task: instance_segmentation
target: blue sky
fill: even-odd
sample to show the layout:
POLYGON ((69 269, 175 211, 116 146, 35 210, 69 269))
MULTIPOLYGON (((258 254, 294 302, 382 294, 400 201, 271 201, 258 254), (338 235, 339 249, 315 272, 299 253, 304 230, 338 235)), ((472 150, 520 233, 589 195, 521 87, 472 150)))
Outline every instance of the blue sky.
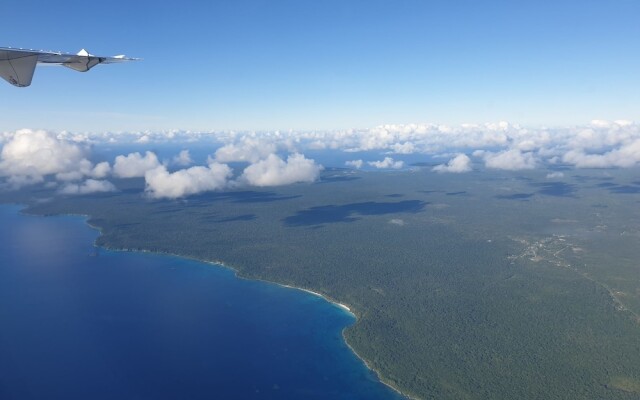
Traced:
POLYGON ((21 0, 14 18, 4 18, 0 28, 1 45, 73 52, 83 48, 100 55, 123 54, 144 58, 140 63, 98 67, 84 75, 63 68, 39 67, 31 87, 22 89, 0 84, 0 131, 28 128, 83 131, 119 131, 180 129, 203 130, 336 129, 369 127, 391 123, 477 123, 504 120, 531 126, 582 124, 594 119, 640 120, 640 23, 640 2, 636 0, 578 1, 408 1, 261 0, 165 2, 112 0, 107 2, 21 0))

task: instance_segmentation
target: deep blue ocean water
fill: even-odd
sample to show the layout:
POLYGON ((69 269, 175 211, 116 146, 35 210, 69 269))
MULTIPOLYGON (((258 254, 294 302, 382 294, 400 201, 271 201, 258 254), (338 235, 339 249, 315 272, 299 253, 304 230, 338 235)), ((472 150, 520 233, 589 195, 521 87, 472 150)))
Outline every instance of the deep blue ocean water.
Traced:
POLYGON ((399 396, 381 383, 348 348, 341 338, 342 329, 355 321, 352 315, 316 296, 266 283, 239 279, 228 269, 175 257, 144 253, 113 252, 92 247, 98 233, 86 225, 82 216, 38 217, 19 214, 20 206, 0 206, 0 399, 372 399, 399 400, 399 396))

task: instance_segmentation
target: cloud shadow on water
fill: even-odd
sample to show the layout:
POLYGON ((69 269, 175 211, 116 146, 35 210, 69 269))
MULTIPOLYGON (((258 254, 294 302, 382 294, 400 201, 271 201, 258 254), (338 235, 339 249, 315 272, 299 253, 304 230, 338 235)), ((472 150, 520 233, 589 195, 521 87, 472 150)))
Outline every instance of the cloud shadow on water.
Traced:
POLYGON ((332 205, 313 207, 305 210, 299 211, 294 215, 287 217, 282 220, 284 225, 292 227, 299 226, 314 226, 328 223, 349 222, 353 222, 359 219, 357 216, 394 214, 397 213, 417 213, 422 211, 428 203, 420 200, 407 200, 396 202, 371 202, 355 203, 343 205, 332 205))
POLYGON ((534 196, 534 193, 514 193, 516 194, 504 195, 500 195, 494 196, 498 199, 514 200, 519 201, 526 201, 533 196, 534 196))
POLYGON ((228 222, 247 221, 251 221, 256 219, 258 217, 254 214, 243 214, 245 215, 240 215, 238 216, 219 219, 215 222, 228 222))
POLYGON ((617 194, 636 194, 640 193, 640 187, 636 186, 624 185, 619 185, 621 186, 617 186, 607 187, 610 192, 610 193, 617 194))
POLYGON ((572 178, 581 183, 585 183, 591 181, 609 181, 614 179, 613 177, 605 176, 598 176, 578 175, 572 175, 572 178))
POLYGON ((273 192, 243 191, 245 192, 235 192, 227 193, 228 197, 234 200, 234 202, 241 203, 261 203, 268 202, 281 201, 293 199, 301 197, 301 195, 297 195, 283 196, 273 192))
POLYGON ((173 207, 166 207, 155 209, 151 211, 151 215, 154 215, 173 214, 181 212, 184 208, 179 206, 175 206, 173 207))
POLYGON ((321 179, 316 183, 321 184, 322 184, 338 182, 347 182, 357 180, 362 178, 355 176, 347 176, 343 175, 341 176, 333 176, 321 177, 321 179))
POLYGON ((576 189, 575 185, 562 182, 544 182, 542 183, 531 183, 531 187, 532 186, 539 188, 537 193, 543 195, 559 197, 575 198, 576 197, 575 193, 576 189))
POLYGON ((446 195, 449 196, 468 196, 469 194, 465 191, 458 191, 456 192, 447 192, 446 195))
POLYGON ((192 196, 187 199, 189 203, 190 207, 207 206, 216 201, 231 201, 237 203, 262 203, 278 201, 283 201, 301 197, 301 195, 294 195, 286 196, 280 195, 274 192, 250 191, 237 191, 233 192, 210 192, 192 196))

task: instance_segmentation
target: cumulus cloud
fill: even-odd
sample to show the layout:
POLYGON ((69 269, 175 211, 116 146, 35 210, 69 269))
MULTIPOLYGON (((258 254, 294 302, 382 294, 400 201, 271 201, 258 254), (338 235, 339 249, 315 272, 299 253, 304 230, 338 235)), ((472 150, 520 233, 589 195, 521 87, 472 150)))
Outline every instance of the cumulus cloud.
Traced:
POLYGON ((215 155, 215 160, 222 163, 235 162, 245 162, 254 163, 269 156, 271 154, 275 153, 277 149, 276 145, 268 140, 264 139, 257 139, 250 137, 241 139, 239 143, 231 143, 223 146, 216 150, 215 155))
POLYGON ((390 148, 391 149, 393 153, 402 154, 411 154, 415 152, 416 150, 416 146, 411 142, 406 142, 402 143, 396 143, 391 145, 390 148))
POLYGON ((55 179, 63 181, 74 181, 81 180, 84 176, 89 175, 89 176, 93 175, 93 166, 91 162, 87 159, 83 159, 78 162, 75 170, 68 171, 62 172, 55 174, 55 179))
POLYGON ((495 153, 488 152, 484 154, 485 167, 493 169, 514 170, 534 169, 536 165, 536 160, 531 152, 523 153, 517 149, 513 149, 495 153))
POLYGON ((392 219, 388 222, 391 224, 397 225, 399 226, 403 226, 405 225, 405 221, 401 219, 392 219))
POLYGON ((94 193, 105 192, 112 192, 117 190, 115 186, 111 182, 104 180, 100 180, 88 179, 84 182, 79 184, 75 183, 69 183, 62 187, 60 193, 64 194, 73 195, 78 195, 94 193))
POLYGON ((173 199, 208 191, 212 191, 223 188, 227 185, 228 178, 232 175, 232 171, 227 165, 218 163, 211 163, 207 167, 201 166, 197 166, 186 169, 179 170, 172 173, 168 171, 166 167, 161 165, 149 170, 145 172, 146 191, 152 198, 168 198, 173 199))
POLYGON ((361 151, 384 150, 400 154, 423 153, 434 153, 449 149, 453 149, 503 146, 508 143, 510 135, 519 131, 521 127, 504 122, 495 124, 475 125, 468 124, 455 127, 445 125, 429 124, 383 125, 369 129, 357 130, 326 134, 326 139, 336 143, 336 147, 351 151, 361 151))
POLYGON ((579 168, 603 168, 618 167, 625 168, 632 167, 640 163, 640 138, 624 144, 617 148, 601 154, 588 154, 583 150, 571 150, 564 154, 562 158, 563 162, 572 164, 579 168))
POLYGON ((150 142, 151 140, 150 136, 148 135, 144 135, 142 136, 136 140, 136 142, 142 144, 146 144, 150 142))
POLYGON ((364 161, 360 159, 356 160, 353 160, 344 162, 346 166, 349 166, 357 169, 361 169, 364 163, 364 161))
POLYGON ((120 155, 116 157, 113 167, 113 174, 117 177, 124 178, 143 177, 147 171, 157 168, 160 164, 160 163, 157 157, 153 152, 147 151, 143 157, 139 152, 131 153, 126 156, 120 155))
POLYGON ((297 153, 289 155, 286 162, 275 154, 271 154, 266 158, 255 163, 245 168, 240 180, 254 186, 275 186, 284 185, 301 182, 312 182, 317 179, 323 167, 315 162, 314 160, 305 158, 302 154, 297 153))
POLYGON ((393 158, 389 157, 385 157, 384 159, 380 161, 376 161, 368 162, 368 164, 376 168, 381 169, 399 169, 403 168, 405 162, 401 161, 394 161, 393 158))
POLYGON ((467 155, 463 154, 458 154, 458 155, 445 164, 441 164, 433 168, 432 170, 438 172, 462 173, 471 171, 471 159, 467 155))
MULTIPOLYGON (((528 169, 562 163, 578 168, 626 168, 640 165, 640 124, 624 120, 610 121, 595 120, 585 125, 554 128, 527 128, 506 122, 452 126, 437 124, 382 125, 368 129, 356 129, 329 131, 214 132, 167 131, 163 132, 99 133, 50 132, 25 130, 0 133, 0 177, 11 185, 16 186, 54 179, 66 183, 78 182, 88 179, 104 179, 111 175, 115 177, 142 177, 148 171, 161 165, 156 155, 150 152, 118 156, 112 166, 105 162, 94 165, 90 160, 91 146, 103 143, 135 144, 172 142, 184 148, 186 143, 196 143, 218 147, 211 159, 219 163, 244 162, 251 164, 241 180, 245 183, 263 183, 296 181, 293 173, 282 165, 290 164, 275 155, 278 151, 296 154, 311 149, 326 151, 334 150, 346 152, 375 152, 386 155, 417 153, 435 155, 446 153, 458 154, 446 163, 434 168, 438 172, 466 171, 472 166, 467 157, 476 157, 482 160, 487 168, 510 170, 528 169)), ((368 165, 377 168, 403 168, 404 164, 389 157, 369 163, 356 159, 346 162, 347 166, 358 168, 368 165)), ((169 165, 184 167, 193 164, 189 152, 185 150, 168 161, 169 165)), ((317 171, 311 167, 309 176, 317 176, 317 171)), ((307 170, 298 173, 304 177, 307 170)))
POLYGON ((107 162, 99 162, 93 169, 91 175, 92 177, 100 179, 104 178, 110 174, 111 172, 111 167, 109 163, 107 162))
MULTIPOLYGON (((79 133, 60 132, 58 138, 79 143, 97 143, 101 142, 134 143, 144 142, 163 143, 170 141, 177 143, 187 143, 198 141, 221 144, 215 157, 220 162, 243 162, 254 163, 265 158, 270 154, 285 150, 290 153, 301 152, 307 149, 341 150, 346 152, 377 151, 384 153, 407 154, 411 153, 438 154, 445 152, 463 152, 470 155, 477 150, 498 152, 515 149, 523 153, 531 153, 541 161, 561 156, 570 151, 583 151, 585 155, 601 154, 618 149, 640 138, 640 124, 622 120, 612 121, 595 120, 585 125, 554 128, 528 128, 502 121, 482 124, 465 124, 454 126, 438 124, 398 124, 382 125, 367 129, 356 129, 328 131, 206 132, 179 131, 115 133, 79 133)), ((0 142, 9 140, 4 133, 0 138, 0 142)))
POLYGON ((562 172, 550 172, 552 173, 548 173, 546 176, 547 179, 553 179, 562 178, 564 177, 564 173, 562 172))
POLYGON ((45 176, 53 175, 62 180, 76 180, 90 174, 93 167, 92 163, 86 158, 88 151, 86 147, 68 140, 59 138, 53 133, 41 130, 35 131, 27 129, 23 129, 5 137, 5 143, 0 154, 0 176, 8 177, 8 181, 17 186, 34 183, 42 182, 45 176))
POLYGON ((182 166, 187 166, 193 163, 193 159, 192 161, 189 151, 190 150, 184 149, 186 150, 183 150, 176 156, 172 159, 172 163, 175 165, 182 166))

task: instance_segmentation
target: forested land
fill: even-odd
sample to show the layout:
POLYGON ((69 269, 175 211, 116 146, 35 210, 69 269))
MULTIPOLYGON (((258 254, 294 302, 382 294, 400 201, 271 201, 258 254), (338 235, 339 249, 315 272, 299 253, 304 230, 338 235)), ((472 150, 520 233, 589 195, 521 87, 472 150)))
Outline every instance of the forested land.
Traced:
POLYGON ((119 193, 62 197, 46 189, 30 189, 2 194, 1 200, 28 204, 27 212, 41 215, 86 214, 90 224, 102 230, 96 244, 109 248, 165 252, 208 261, 218 261, 236 269, 241 276, 311 289, 350 307, 358 321, 344 332, 348 344, 387 382, 410 396, 425 399, 636 399, 640 397, 640 216, 640 182, 633 181, 634 171, 614 171, 613 177, 597 171, 565 171, 566 179, 548 180, 545 171, 522 173, 475 172, 468 174, 437 174, 421 169, 384 173, 326 169, 320 182, 275 188, 224 191, 178 200, 152 200, 144 195, 144 182, 136 179, 116 181, 119 193))

